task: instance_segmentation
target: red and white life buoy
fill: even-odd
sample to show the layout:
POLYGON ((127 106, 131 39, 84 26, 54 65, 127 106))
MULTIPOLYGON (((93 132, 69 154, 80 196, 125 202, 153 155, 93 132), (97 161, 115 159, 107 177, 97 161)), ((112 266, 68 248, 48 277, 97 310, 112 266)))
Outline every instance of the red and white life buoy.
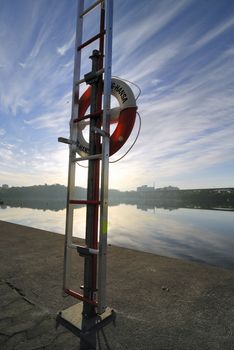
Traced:
MULTIPOLYGON (((111 93, 117 100, 120 106, 112 109, 111 108, 111 112, 110 119, 111 123, 118 123, 114 131, 110 137, 110 156, 117 152, 124 144, 127 140, 131 133, 135 122, 137 106, 136 105, 136 100, 132 91, 128 84, 121 80, 116 78, 112 78, 111 87, 111 93)), ((78 148, 77 152, 83 157, 89 155, 89 144, 85 139, 83 134, 85 126, 87 125, 87 121, 81 121, 77 123, 78 148)), ((84 117, 86 112, 90 105, 91 93, 91 86, 84 92, 79 101, 79 114, 78 119, 84 117)))

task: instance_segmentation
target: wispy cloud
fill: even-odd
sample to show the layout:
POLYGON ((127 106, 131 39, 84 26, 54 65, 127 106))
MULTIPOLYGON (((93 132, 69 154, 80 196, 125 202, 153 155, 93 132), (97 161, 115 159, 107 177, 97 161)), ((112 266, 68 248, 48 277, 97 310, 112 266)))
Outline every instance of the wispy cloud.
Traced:
MULTIPOLYGON (((145 43, 162 30, 163 30, 165 26, 178 16, 178 14, 186 8, 190 3, 190 1, 183 1, 177 2, 160 2, 154 6, 149 7, 149 12, 147 13, 147 17, 143 16, 140 10, 140 5, 132 7, 132 11, 129 8, 128 17, 125 17, 125 22, 120 23, 122 29, 119 33, 114 40, 114 44, 116 49, 115 58, 116 56, 116 66, 121 65, 123 61, 134 52, 135 54, 138 49, 141 53, 141 50, 145 47, 145 43), (136 20, 131 22, 126 18, 130 18, 130 16, 136 20), (121 50, 122 55, 118 55, 119 50, 121 50)), ((117 33, 120 26, 117 25, 116 29, 117 33)))
POLYGON ((62 46, 57 48, 57 52, 62 56, 64 56, 67 52, 69 49, 74 47, 75 35, 74 33, 73 35, 69 41, 67 42, 62 46))
MULTIPOLYGON (((226 9, 225 1, 212 5, 212 1, 203 4, 207 10, 198 2, 183 0, 176 2, 172 0, 136 2, 132 0, 127 2, 120 0, 115 8, 113 52, 113 74, 136 82, 140 85, 142 92, 138 102, 142 120, 142 130, 136 145, 122 162, 110 166, 111 187, 134 188, 141 183, 151 183, 157 179, 159 183, 173 184, 176 178, 179 184, 192 177, 196 171, 197 179, 207 169, 206 181, 210 183, 214 167, 221 169, 224 163, 231 166, 234 162, 232 137, 234 129, 233 115, 234 47, 231 39, 234 26, 234 17, 226 9)), ((7 22, 7 13, 12 13, 8 2, 0 14, 0 37, 9 39, 1 41, 0 52, 0 109, 1 119, 0 134, 5 140, 1 147, 2 175, 15 171, 28 179, 27 164, 30 160, 30 177, 39 182, 55 179, 59 182, 66 183, 67 151, 66 146, 57 144, 57 136, 68 136, 69 127, 73 63, 73 51, 75 27, 75 1, 68 6, 66 1, 36 2, 25 2, 16 17, 9 17, 7 22), (16 145, 17 153, 10 145, 16 145), (16 139, 24 140, 19 143, 16 139)), ((95 11, 85 24, 85 40, 98 32, 97 15, 95 11)), ((91 64, 88 56, 97 43, 82 52, 85 58, 82 65, 82 74, 89 71, 91 64)), ((123 154, 134 140, 136 129, 125 147, 119 152, 123 154)), ((231 179, 231 174, 227 174, 227 178, 231 179)))
MULTIPOLYGON (((0 96, 1 104, 0 109, 7 111, 15 115, 21 111, 28 113, 37 108, 46 108, 58 98, 59 93, 58 89, 68 82, 68 78, 72 79, 72 68, 67 61, 60 62, 56 50, 55 28, 57 28, 62 11, 62 5, 50 6, 52 11, 43 14, 43 21, 39 21, 44 10, 43 1, 40 6, 32 3, 30 7, 33 11, 33 16, 28 19, 27 26, 23 24, 19 33, 19 41, 22 36, 22 43, 19 50, 15 50, 16 40, 16 27, 13 25, 8 34, 9 38, 0 49, 0 56, 4 57, 4 62, 7 62, 6 67, 2 73, 2 77, 0 81, 0 96), (8 78, 12 75, 12 79, 8 78)), ((21 15, 22 21, 25 21, 21 15)))
POLYGON ((0 136, 3 136, 6 132, 3 128, 0 128, 0 136))
POLYGON ((214 28, 211 29, 196 42, 195 45, 196 48, 200 48, 205 45, 209 43, 218 37, 226 31, 234 27, 234 16, 232 16, 226 20, 222 23, 214 28))
MULTIPOLYGON (((191 65, 188 61, 183 70, 170 82, 157 78, 157 84, 149 84, 149 88, 145 87, 139 105, 143 123, 142 132, 135 149, 127 158, 123 169, 132 168, 138 169, 136 174, 131 177, 132 183, 141 184, 141 178, 145 178, 147 183, 152 183, 154 176, 172 183, 180 174, 182 179, 194 172, 198 173, 211 167, 234 162, 234 145, 232 139, 234 128, 233 110, 234 112, 233 88, 234 58, 233 51, 229 48, 219 55, 211 58, 209 62, 199 66, 192 72, 191 65), (155 168, 156 176, 151 170, 155 168)), ((143 63, 141 69, 134 68, 128 72, 131 77, 137 76, 136 72, 143 76, 143 63)), ((156 71, 161 78, 161 71, 164 67, 159 65, 156 71)), ((181 41, 179 45, 183 51, 185 43, 181 41)), ((148 64, 144 72, 148 73, 148 64)), ((180 51, 178 48, 178 56, 180 51)))

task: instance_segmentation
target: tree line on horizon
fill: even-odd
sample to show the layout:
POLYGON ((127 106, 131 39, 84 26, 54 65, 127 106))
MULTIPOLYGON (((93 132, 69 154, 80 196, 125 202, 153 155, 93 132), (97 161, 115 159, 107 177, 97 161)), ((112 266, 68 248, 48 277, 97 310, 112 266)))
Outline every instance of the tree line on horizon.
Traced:
MULTIPOLYGON (((182 206, 191 207, 210 207, 221 206, 230 208, 234 208, 234 188, 227 189, 203 189, 183 190, 177 189, 171 190, 157 189, 149 191, 123 191, 111 189, 109 191, 110 203, 127 203, 131 204, 146 203, 161 205, 178 207, 182 206)), ((0 201, 5 204, 12 202, 23 202, 27 201, 34 202, 60 202, 65 203, 67 195, 67 187, 59 184, 46 185, 40 185, 17 187, 0 188, 0 201)), ((81 187, 75 187, 75 199, 86 199, 86 189, 81 187)))

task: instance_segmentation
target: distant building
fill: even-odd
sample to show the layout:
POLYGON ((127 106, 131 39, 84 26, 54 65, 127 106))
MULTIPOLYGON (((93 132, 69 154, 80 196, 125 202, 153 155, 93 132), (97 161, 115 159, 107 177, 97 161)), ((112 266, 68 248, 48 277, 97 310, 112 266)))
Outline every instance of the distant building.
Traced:
POLYGON ((179 187, 171 186, 167 186, 162 188, 157 188, 156 191, 169 191, 180 190, 179 187))
POLYGON ((212 189, 211 191, 221 194, 222 193, 232 193, 231 189, 229 188, 221 188, 217 189, 212 189))
POLYGON ((179 190, 179 188, 174 186, 168 186, 166 187, 165 187, 162 189, 168 191, 173 190, 179 190))
POLYGON ((7 185, 9 184, 2 184, 2 188, 6 188, 5 189, 10 187, 7 185))
POLYGON ((142 185, 144 186, 137 187, 137 192, 144 192, 153 191, 156 189, 154 187, 150 187, 146 185, 142 185))

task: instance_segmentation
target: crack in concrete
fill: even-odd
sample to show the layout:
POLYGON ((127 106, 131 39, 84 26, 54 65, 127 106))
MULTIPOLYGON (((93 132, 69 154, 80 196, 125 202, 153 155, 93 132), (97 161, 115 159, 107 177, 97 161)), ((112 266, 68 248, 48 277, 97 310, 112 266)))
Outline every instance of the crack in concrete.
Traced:
POLYGON ((19 288, 15 286, 12 282, 8 281, 5 281, 5 282, 11 289, 16 291, 18 294, 19 295, 22 297, 23 297, 24 300, 31 305, 35 306, 35 303, 26 297, 26 296, 22 290, 22 289, 19 288))
MULTIPOLYGON (((31 308, 32 316, 35 321, 26 329, 22 328, 17 330, 15 329, 12 333, 8 332, 8 328, 5 330, 1 328, 0 335, 2 337, 0 347, 4 344, 7 348, 13 340, 17 341, 16 337, 21 337, 20 342, 20 346, 24 347, 28 340, 33 339, 40 339, 42 335, 40 331, 38 332, 40 328, 44 329, 43 326, 43 322, 50 322, 50 320, 53 320, 53 316, 42 310, 33 302, 27 298, 22 290, 16 286, 10 281, 0 279, 0 285, 4 285, 6 286, 17 293, 17 297, 12 300, 8 302, 3 306, 6 311, 8 307, 12 307, 12 304, 16 303, 20 300, 24 300, 27 304, 24 305, 30 304, 34 308, 31 308), (36 321, 35 316, 38 312, 37 319, 36 321), (32 336, 30 338, 30 331, 32 332, 31 334, 32 336)), ((33 349, 49 349, 51 344, 55 341, 56 337, 52 336, 52 339, 48 340, 44 345, 37 346, 33 349)), ((12 317, 5 317, 1 319, 1 322, 7 321, 8 319, 12 319, 12 317)), ((19 345, 18 341, 16 345, 12 345, 12 349, 19 345)), ((18 322, 18 318, 14 320, 20 325, 21 323, 18 322)), ((7 293, 6 287, 5 288, 4 292, 7 293)))
POLYGON ((8 339, 7 338, 6 343, 10 340, 9 339, 13 338, 15 336, 22 333, 22 334, 27 332, 24 330, 20 330, 22 331, 18 331, 11 334, 3 333, 5 332, 0 332, 0 335, 6 336, 8 339))

